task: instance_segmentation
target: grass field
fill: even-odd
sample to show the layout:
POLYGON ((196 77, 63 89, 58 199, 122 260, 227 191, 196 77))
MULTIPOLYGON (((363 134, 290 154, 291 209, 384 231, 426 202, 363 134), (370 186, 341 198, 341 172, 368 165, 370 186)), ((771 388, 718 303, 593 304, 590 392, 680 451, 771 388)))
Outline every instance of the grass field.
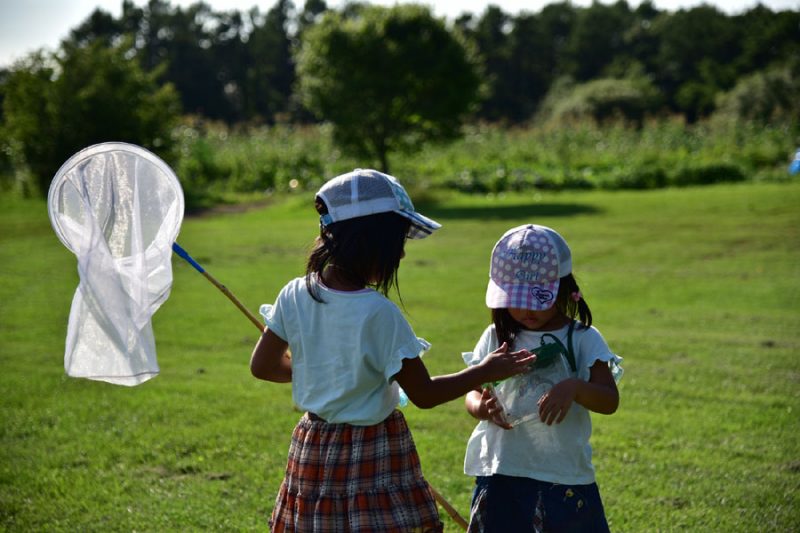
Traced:
MULTIPOLYGON (((557 228, 572 246, 575 270, 600 330, 612 348, 625 359, 620 408, 613 416, 594 415, 593 443, 599 483, 613 531, 798 531, 800 525, 800 198, 800 184, 745 184, 638 192, 527 193, 488 197, 436 194, 417 204, 421 211, 445 224, 433 238, 410 243, 399 276, 404 307, 416 333, 434 344, 425 361, 433 374, 460 370, 460 352, 471 349, 489 318, 483 302, 491 246, 506 229, 530 221, 557 228)), ((78 282, 75 257, 59 243, 49 224, 45 202, 0 198, 0 531, 263 531, 282 475, 290 433, 300 413, 292 409, 290 387, 260 382, 249 375, 248 362, 256 329, 205 280, 175 257, 173 294, 153 319, 162 375, 134 389, 64 377, 64 340, 71 299, 78 282)), ((278 199, 256 209, 186 218, 178 241, 252 309, 272 300, 286 280, 302 272, 305 252, 318 226, 307 194, 278 199)), ((405 407, 428 480, 466 516, 473 481, 462 474, 463 448, 474 424, 458 400, 429 411, 405 407)), ((448 532, 459 530, 442 511, 448 532)))

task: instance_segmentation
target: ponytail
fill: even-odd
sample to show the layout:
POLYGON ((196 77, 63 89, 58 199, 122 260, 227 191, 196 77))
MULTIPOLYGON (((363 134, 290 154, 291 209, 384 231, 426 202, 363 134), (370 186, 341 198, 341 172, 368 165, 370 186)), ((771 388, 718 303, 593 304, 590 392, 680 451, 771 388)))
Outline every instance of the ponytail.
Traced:
POLYGON ((586 328, 592 325, 592 314, 588 305, 582 294, 573 274, 571 273, 561 278, 559 289, 556 301, 556 305, 560 312, 574 320, 577 317, 586 328))

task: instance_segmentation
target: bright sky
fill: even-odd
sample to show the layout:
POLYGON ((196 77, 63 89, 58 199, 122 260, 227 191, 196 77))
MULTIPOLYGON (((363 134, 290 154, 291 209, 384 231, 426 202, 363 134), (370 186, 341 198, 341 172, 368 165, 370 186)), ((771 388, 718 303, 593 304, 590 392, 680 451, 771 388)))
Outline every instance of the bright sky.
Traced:
MULTIPOLYGON (((0 0, 0 67, 5 66, 39 48, 56 49, 62 39, 68 35, 69 31, 86 19, 97 6, 117 17, 121 12, 122 0, 0 0)), ((544 6, 553 2, 546 0, 495 0, 490 2, 474 0, 418 0, 418 2, 433 6, 435 15, 453 18, 467 11, 479 16, 490 3, 499 6, 506 12, 515 14, 522 10, 537 12, 544 6)), ((246 11, 256 5, 264 13, 274 4, 274 0, 204 0, 215 10, 233 10, 246 11)), ((712 4, 729 14, 742 12, 757 4, 759 0, 706 0, 705 3, 712 4)), ((705 0, 655 0, 654 4, 659 9, 673 11, 683 8, 688 8, 701 4, 705 0)), ((761 0, 762 4, 774 10, 797 10, 800 6, 800 0, 761 0)), ((371 4, 390 5, 407 2, 394 0, 370 0, 371 4)), ((173 6, 187 6, 197 2, 197 0, 170 0, 173 6)), ((336 8, 343 4, 344 0, 328 0, 327 5, 336 8)), ((585 6, 591 5, 591 0, 573 0, 574 5, 585 6)), ((134 0, 135 5, 145 5, 147 0, 134 0)), ((631 7, 640 4, 638 0, 628 0, 631 7)), ((295 0, 295 6, 302 7, 304 0, 295 0)), ((613 0, 601 0, 605 3, 613 0)))

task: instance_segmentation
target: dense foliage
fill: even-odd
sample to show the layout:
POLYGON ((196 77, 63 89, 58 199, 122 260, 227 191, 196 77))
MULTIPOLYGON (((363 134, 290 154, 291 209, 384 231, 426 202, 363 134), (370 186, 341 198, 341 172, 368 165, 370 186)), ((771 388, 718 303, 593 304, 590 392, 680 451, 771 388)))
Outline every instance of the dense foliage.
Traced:
MULTIPOLYGON (((54 166, 78 148, 99 140, 129 140, 150 147, 172 162, 171 142, 183 143, 180 164, 189 172, 191 185, 225 182, 235 191, 244 183, 265 183, 284 173, 285 162, 250 172, 253 162, 214 166, 211 144, 202 134, 189 148, 173 126, 178 106, 192 123, 225 123, 232 133, 282 125, 330 123, 337 148, 360 157, 358 164, 388 167, 389 152, 423 148, 427 141, 453 137, 465 119, 472 124, 492 123, 515 128, 623 124, 640 129, 656 118, 702 128, 709 121, 735 129, 765 127, 783 132, 781 154, 789 153, 800 141, 800 10, 775 11, 760 5, 738 15, 727 15, 708 5, 673 12, 660 10, 648 1, 633 8, 624 0, 581 7, 565 2, 549 4, 538 12, 507 13, 493 5, 478 14, 465 13, 453 21, 437 20, 426 7, 378 8, 365 3, 349 3, 334 11, 322 0, 307 0, 300 9, 289 0, 278 0, 263 14, 256 6, 246 12, 216 11, 201 1, 184 8, 165 0, 151 0, 141 8, 125 0, 118 18, 98 8, 53 52, 39 51, 0 72, 0 175, 11 175, 27 165, 41 186, 49 180, 54 166), (481 98, 473 105, 475 71, 479 73, 481 98)), ((326 165, 318 162, 330 155, 305 154, 311 165, 287 164, 300 171, 295 180, 326 165)), ((572 158, 559 161, 563 183, 582 183, 573 177, 581 171, 572 158)), ((539 173, 545 162, 528 154, 526 174, 539 173)), ((657 175, 646 183, 670 183, 657 175)))
POLYGON ((377 162, 385 173, 389 171, 388 153, 393 152, 410 152, 428 141, 457 138, 463 120, 477 98, 480 83, 477 70, 464 47, 427 9, 416 6, 399 6, 393 9, 365 8, 357 18, 330 12, 304 35, 304 42, 298 57, 299 87, 303 102, 322 119, 329 121, 333 127, 333 136, 338 145, 358 157, 377 162))
POLYGON ((179 116, 179 103, 177 95, 170 84, 160 85, 156 82, 157 72, 146 72, 134 61, 128 59, 122 46, 103 47, 95 43, 85 48, 65 46, 62 54, 51 60, 40 54, 32 55, 23 66, 14 70, 5 82, 4 121, 3 129, 12 143, 12 160, 17 159, 18 165, 27 164, 33 179, 21 181, 26 187, 46 194, 53 175, 72 154, 92 144, 110 140, 129 142, 157 151, 168 159, 172 159, 173 131, 179 116))
MULTIPOLYGON (((480 119, 520 122, 531 118, 557 79, 568 78, 579 84, 598 78, 622 79, 647 78, 660 93, 664 110, 684 114, 691 121, 714 111, 716 94, 731 90, 742 77, 780 66, 792 66, 796 78, 800 51, 800 10, 775 11, 760 5, 738 15, 728 15, 708 5, 673 12, 660 10, 648 1, 633 8, 624 0, 609 4, 596 2, 585 8, 566 2, 549 4, 537 13, 525 11, 512 15, 491 4, 482 14, 465 13, 448 26, 461 33, 478 49, 488 82, 488 92, 477 114, 480 119)), ((115 17, 98 8, 66 38, 65 45, 86 46, 96 41, 108 46, 131 34, 130 52, 147 72, 165 64, 164 82, 176 86, 185 112, 227 122, 293 120, 310 118, 294 97, 296 53, 306 30, 319 22, 323 14, 332 12, 324 0, 307 0, 300 9, 289 0, 279 0, 264 14, 255 6, 247 12, 213 10, 201 1, 188 7, 172 6, 168 0, 150 0, 144 8, 123 0, 121 16, 115 17)), ((349 3, 334 14, 352 20, 368 7, 369 3, 349 3)))
MULTIPOLYGON (((599 125, 581 121, 569 125, 514 128, 484 125, 466 127, 462 138, 444 145, 430 144, 395 161, 392 172, 413 188, 417 198, 434 189, 452 189, 479 194, 527 191, 578 189, 650 189, 748 180, 773 182, 792 179, 787 170, 798 133, 784 126, 764 126, 751 122, 732 125, 726 120, 714 120, 688 125, 677 119, 644 122, 640 130, 618 121, 599 125)), ((336 149, 329 126, 302 126, 279 125, 237 132, 220 125, 193 123, 179 128, 180 159, 176 170, 184 185, 190 207, 197 208, 224 201, 237 201, 278 191, 316 190, 324 179, 353 169, 364 163, 336 149)))

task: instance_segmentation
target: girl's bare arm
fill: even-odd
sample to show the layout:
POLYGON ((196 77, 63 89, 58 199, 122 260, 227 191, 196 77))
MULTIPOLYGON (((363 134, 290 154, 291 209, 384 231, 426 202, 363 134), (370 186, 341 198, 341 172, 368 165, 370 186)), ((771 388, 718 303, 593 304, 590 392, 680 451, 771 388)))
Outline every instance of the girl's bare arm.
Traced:
POLYGON ((557 384, 549 391, 543 395, 539 402, 539 415, 541 420, 547 424, 560 423, 566 417, 567 413, 573 402, 577 402, 591 411, 603 414, 611 414, 616 411, 619 403, 619 393, 607 362, 596 361, 590 369, 590 378, 588 382, 573 378, 567 379, 557 384))
POLYGON ((462 396, 471 390, 480 389, 483 383, 506 378, 524 372, 535 357, 526 350, 515 352, 509 352, 506 343, 479 364, 462 370, 456 373, 431 377, 421 358, 404 359, 402 369, 394 376, 412 402, 419 408, 431 408, 462 396))
POLYGON ((288 343, 269 330, 262 334, 253 351, 250 362, 251 373, 256 377, 264 380, 282 383, 291 382, 292 377, 291 360, 288 350, 288 343))
POLYGON ((590 378, 588 382, 584 382, 578 388, 575 401, 582 405, 591 411, 603 414, 613 414, 617 410, 619 403, 619 393, 614 379, 607 362, 601 361, 596 361, 590 370, 590 378))

